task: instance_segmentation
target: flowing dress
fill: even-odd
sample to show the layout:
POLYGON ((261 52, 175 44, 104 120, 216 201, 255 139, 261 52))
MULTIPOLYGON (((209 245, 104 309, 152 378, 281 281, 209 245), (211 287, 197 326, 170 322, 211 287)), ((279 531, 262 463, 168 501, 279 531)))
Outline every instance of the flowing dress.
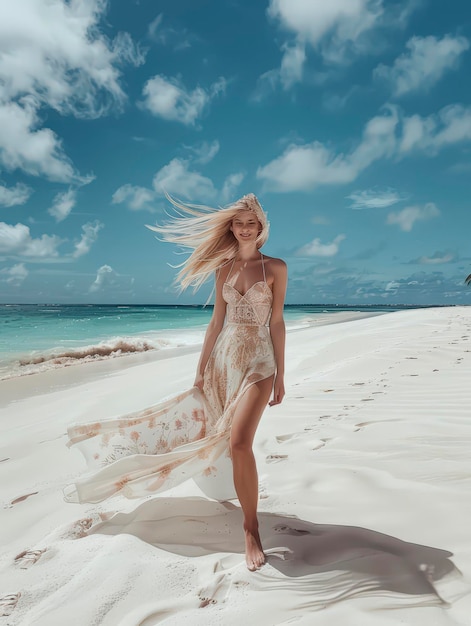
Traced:
POLYGON ((63 491, 68 502, 99 502, 118 493, 130 498, 146 496, 171 488, 190 478, 194 479, 207 495, 222 500, 236 497, 233 485, 230 457, 230 433, 233 416, 241 397, 252 384, 272 376, 275 372, 275 359, 268 325, 272 304, 272 291, 266 281, 264 262, 262 255, 263 280, 256 282, 242 295, 227 278, 223 286, 223 297, 227 304, 225 324, 216 340, 203 374, 203 392, 194 387, 168 400, 142 410, 116 418, 91 423, 77 424, 68 428, 69 446, 76 446, 84 455, 89 472, 63 491))

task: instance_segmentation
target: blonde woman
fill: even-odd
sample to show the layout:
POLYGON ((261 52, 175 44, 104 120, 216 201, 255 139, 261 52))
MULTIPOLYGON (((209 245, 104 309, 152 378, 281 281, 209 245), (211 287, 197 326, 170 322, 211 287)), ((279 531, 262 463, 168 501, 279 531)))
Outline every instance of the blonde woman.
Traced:
POLYGON ((75 426, 69 429, 70 445, 78 444, 90 465, 95 464, 97 470, 77 482, 65 497, 70 501, 98 502, 118 492, 130 497, 146 495, 172 487, 190 477, 218 475, 221 458, 230 457, 232 461, 233 483, 243 512, 247 567, 251 570, 259 569, 265 561, 257 520, 258 478, 252 446, 255 433, 265 407, 281 403, 284 396, 284 355, 285 333, 283 310, 287 281, 286 265, 282 260, 265 256, 260 249, 268 237, 269 223, 255 195, 248 194, 226 208, 216 210, 173 202, 181 214, 169 223, 152 228, 166 240, 194 250, 182 266, 177 278, 183 288, 201 286, 212 274, 216 278, 214 311, 207 329, 193 388, 167 401, 122 418, 75 426))

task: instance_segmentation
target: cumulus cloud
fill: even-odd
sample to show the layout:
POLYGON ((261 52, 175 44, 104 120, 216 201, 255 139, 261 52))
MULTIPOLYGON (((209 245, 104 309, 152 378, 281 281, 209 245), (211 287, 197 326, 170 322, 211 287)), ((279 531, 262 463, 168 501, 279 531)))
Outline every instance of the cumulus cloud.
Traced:
POLYGON ((104 225, 98 221, 87 223, 82 226, 82 234, 80 240, 76 242, 74 250, 71 254, 72 258, 78 258, 88 253, 90 249, 93 244, 97 239, 99 231, 103 228, 104 225))
POLYGON ((390 188, 383 190, 370 189, 359 191, 355 191, 346 197, 351 200, 350 208, 354 209, 385 208, 394 205, 406 199, 406 197, 395 190, 390 188))
POLYGON ((14 186, 9 188, 4 186, 0 185, 0 205, 8 207, 25 204, 31 195, 32 193, 32 189, 26 185, 22 183, 18 183, 14 186))
POLYGON ((392 107, 386 107, 384 115, 379 115, 369 120, 364 129, 362 140, 357 147, 349 154, 336 154, 334 150, 317 141, 310 144, 300 145, 289 145, 281 156, 257 170, 257 177, 263 180, 268 190, 281 192, 300 191, 308 191, 320 185, 349 183, 356 179, 359 173, 367 167, 374 161, 384 156, 391 156, 394 152, 396 143, 395 130, 398 123, 397 111, 392 107))
POLYGON ((421 37, 417 36, 411 38, 406 45, 407 51, 397 58, 391 67, 381 64, 374 71, 374 77, 386 80, 390 83, 393 93, 397 97, 415 91, 429 89, 438 82, 447 71, 456 68, 460 57, 469 47, 469 40, 462 36, 454 37, 450 35, 446 35, 440 39, 434 36, 421 37))
POLYGON ((129 184, 126 184, 117 189, 112 196, 112 204, 126 204, 131 211, 147 210, 151 212, 155 210, 154 206, 156 198, 156 194, 153 190, 142 187, 129 184))
POLYGON ((0 255, 8 257, 22 257, 40 259, 45 259, 58 256, 58 252, 57 248, 64 241, 57 236, 44 234, 39 238, 32 238, 29 227, 21 223, 14 225, 10 225, 0 221, 0 255))
POLYGON ((105 264, 97 270, 97 275, 94 282, 90 285, 89 292, 95 292, 102 291, 107 288, 111 287, 117 283, 117 275, 111 266, 105 264))
POLYGON ((398 146, 400 156, 409 152, 420 150, 433 155, 443 148, 457 143, 471 139, 471 106, 467 107, 455 104, 444 107, 438 113, 425 117, 414 115, 404 119, 402 136, 398 146))
POLYGON ((387 224, 392 225, 398 225, 400 229, 406 232, 410 232, 417 221, 424 221, 432 219, 439 216, 440 212, 434 203, 428 203, 423 206, 410 206, 405 208, 398 212, 393 212, 388 215, 387 224))
POLYGON ((63 0, 18 0, 0 3, 0 40, 3 44, 0 59, 0 161, 6 169, 22 169, 32 175, 43 175, 52 180, 64 182, 80 179, 71 162, 64 153, 60 139, 51 129, 43 128, 38 113, 42 107, 50 107, 62 114, 83 118, 95 118, 105 114, 112 108, 120 108, 126 97, 120 85, 120 63, 141 64, 144 58, 127 33, 121 33, 112 41, 100 31, 99 24, 108 5, 102 0, 76 0, 70 3, 63 0))
POLYGON ((20 286, 30 273, 23 263, 19 263, 9 268, 5 268, 0 270, 0 275, 5 276, 2 280, 7 283, 15 287, 20 286))
POLYGON ((178 198, 184 198, 195 201, 222 202, 226 202, 232 199, 237 189, 245 178, 245 174, 241 172, 235 173, 228 175, 224 181, 222 189, 218 189, 211 179, 192 169, 192 163, 189 159, 174 158, 156 173, 153 180, 153 186, 157 194, 164 195, 167 193, 178 198))
POLYGON ((175 157, 155 173, 152 181, 153 189, 126 184, 119 188, 113 195, 112 203, 126 203, 131 210, 154 210, 157 199, 168 194, 177 198, 182 198, 196 202, 224 203, 233 199, 235 193, 245 177, 245 172, 235 172, 228 175, 222 183, 222 187, 216 186, 212 179, 206 176, 194 166, 207 164, 219 153, 220 143, 216 140, 212 142, 202 142, 193 146, 183 146, 192 155, 188 158, 175 157))
POLYGON ((330 243, 322 244, 321 240, 318 238, 303 246, 296 252, 296 256, 308 256, 331 257, 337 255, 339 248, 341 242, 347 238, 344 234, 340 234, 330 243))
POLYGON ((337 62, 345 60, 346 51, 357 52, 362 48, 362 36, 368 31, 375 27, 383 13, 382 0, 336 0, 321 3, 308 0, 270 0, 268 11, 269 16, 278 21, 283 28, 294 34, 299 41, 309 42, 315 49, 319 50, 325 59, 330 62, 337 62))
POLYGON ((191 164, 189 160, 175 158, 159 170, 154 177, 153 182, 154 189, 160 194, 168 193, 180 197, 184 197, 190 199, 198 198, 210 200, 216 198, 217 192, 212 180, 198 172, 190 170, 191 164))
POLYGON ((157 75, 147 81, 143 89, 144 100, 140 105, 156 116, 167 120, 179 122, 186 125, 194 126, 198 118, 200 118, 213 99, 226 90, 226 80, 222 77, 207 90, 198 86, 192 91, 187 90, 179 78, 168 78, 163 75, 157 75))
POLYGON ((112 106, 121 104, 126 97, 119 83, 120 77, 119 65, 124 61, 138 65, 144 61, 143 55, 134 45, 128 34, 120 33, 112 42, 100 31, 99 24, 107 8, 106 3, 101 0, 77 0, 71 3, 60 0, 17 0, 13 3, 0 3, 0 37, 3 53, 0 59, 0 81, 2 85, 2 99, 13 99, 29 94, 64 115, 72 114, 78 117, 99 117, 112 106))
POLYGON ((52 130, 45 128, 38 128, 40 121, 38 114, 39 101, 30 96, 26 96, 18 102, 2 102, 0 92, 0 126, 2 130, 0 137, 0 163, 5 169, 10 171, 20 169, 31 175, 38 176, 44 176, 52 181, 67 182, 74 181, 87 182, 91 179, 79 176, 70 160, 65 154, 62 147, 62 142, 52 130))
POLYGON ((58 223, 59 222, 63 221, 70 213, 76 203, 76 190, 71 187, 68 191, 59 193, 56 195, 53 201, 53 205, 48 209, 48 213, 54 217, 58 223))
POLYGON ((437 113, 424 118, 418 115, 402 116, 398 107, 389 105, 383 108, 383 112, 370 119, 365 126, 361 140, 354 149, 347 153, 338 152, 318 141, 306 144, 290 144, 281 155, 257 170, 257 177, 264 181, 265 190, 277 192, 309 191, 321 185, 350 183, 355 180, 362 171, 381 158, 402 158, 410 153, 420 151, 432 157, 446 147, 471 139, 471 106, 453 105, 445 107, 437 113))

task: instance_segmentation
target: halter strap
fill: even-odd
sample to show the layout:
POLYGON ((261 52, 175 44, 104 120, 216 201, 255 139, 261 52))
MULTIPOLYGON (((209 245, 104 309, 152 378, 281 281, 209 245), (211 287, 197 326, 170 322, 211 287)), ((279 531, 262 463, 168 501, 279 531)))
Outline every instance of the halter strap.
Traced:
MULTIPOLYGON (((262 253, 260 251, 263 274, 263 278, 265 283, 267 282, 266 279, 266 275, 264 261, 264 257, 262 253)), ((226 278, 225 282, 228 282, 233 269, 235 263, 236 257, 234 257, 230 269, 226 278)))

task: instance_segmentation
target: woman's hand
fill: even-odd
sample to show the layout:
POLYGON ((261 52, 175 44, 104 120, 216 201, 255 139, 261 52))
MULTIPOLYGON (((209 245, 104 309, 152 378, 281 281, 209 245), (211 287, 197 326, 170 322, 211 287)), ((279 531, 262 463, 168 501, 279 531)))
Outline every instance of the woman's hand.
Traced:
POLYGON ((284 381, 283 376, 277 374, 274 381, 273 396, 273 400, 269 402, 269 406, 273 406, 281 403, 285 395, 284 381))
POLYGON ((203 384, 204 382, 203 375, 199 373, 198 372, 195 378, 194 384, 193 386, 198 388, 201 391, 203 391, 203 384))

